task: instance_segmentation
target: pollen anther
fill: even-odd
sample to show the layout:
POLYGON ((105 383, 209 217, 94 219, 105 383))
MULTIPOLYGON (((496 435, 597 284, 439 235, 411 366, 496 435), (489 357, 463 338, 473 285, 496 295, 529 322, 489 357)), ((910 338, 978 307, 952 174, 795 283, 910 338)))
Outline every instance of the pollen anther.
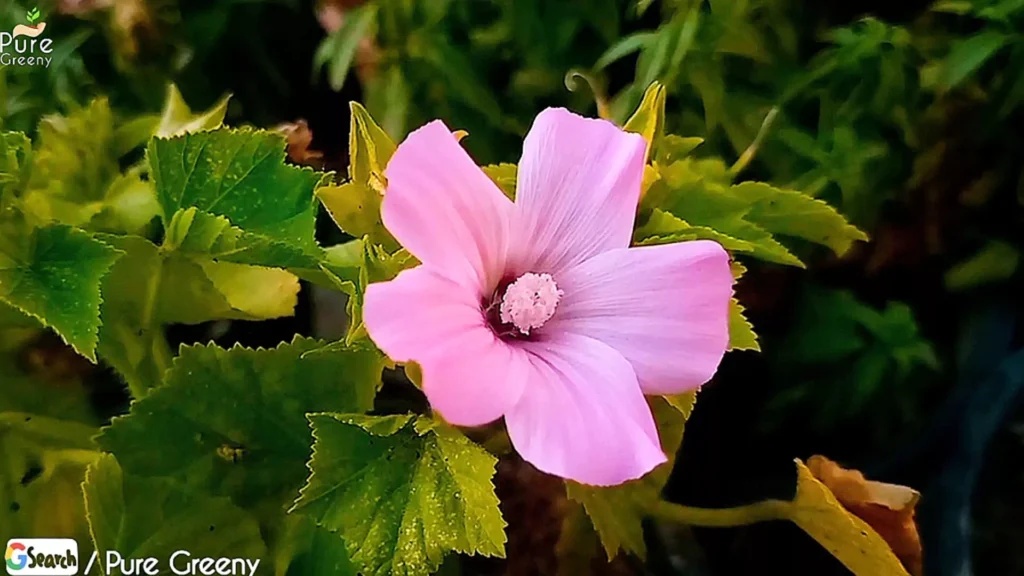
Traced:
POLYGON ((552 317, 563 294, 550 274, 525 273, 508 286, 502 298, 500 309, 500 318, 503 323, 512 324, 524 335, 529 335, 530 331, 541 327, 552 317))

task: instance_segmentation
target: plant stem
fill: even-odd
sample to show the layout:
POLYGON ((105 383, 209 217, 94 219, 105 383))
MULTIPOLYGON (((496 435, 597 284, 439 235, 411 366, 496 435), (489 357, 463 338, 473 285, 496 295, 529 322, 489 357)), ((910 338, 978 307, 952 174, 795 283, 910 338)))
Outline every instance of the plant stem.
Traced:
POLYGON ((734 178, 740 172, 752 161, 768 131, 773 123, 779 111, 779 107, 777 106, 771 109, 766 116, 754 140, 741 155, 733 166, 729 170, 729 175, 734 178))
POLYGON ((663 501, 654 504, 648 511, 651 516, 660 519, 693 526, 716 527, 728 527, 741 526, 771 520, 785 519, 787 508, 791 503, 779 500, 766 500, 738 507, 716 509, 691 507, 663 501))

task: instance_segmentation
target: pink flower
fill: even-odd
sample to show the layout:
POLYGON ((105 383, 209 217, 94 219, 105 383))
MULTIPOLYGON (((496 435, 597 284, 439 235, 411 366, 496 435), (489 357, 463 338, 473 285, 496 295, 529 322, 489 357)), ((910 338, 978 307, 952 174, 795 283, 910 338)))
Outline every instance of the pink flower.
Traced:
POLYGON ((695 389, 712 377, 728 345, 728 306, 733 282, 727 252, 710 240, 629 249, 644 165, 645 142, 608 122, 583 118, 561 108, 541 112, 524 142, 515 203, 510 202, 458 144, 450 129, 437 120, 415 131, 398 147, 385 172, 388 184, 382 207, 383 224, 423 265, 405 271, 393 280, 368 286, 363 320, 372 340, 396 362, 416 361, 422 369, 424 391, 433 409, 451 423, 466 426, 484 425, 503 416, 513 445, 523 458, 542 471, 590 485, 613 485, 642 476, 666 460, 645 394, 674 394, 695 389))

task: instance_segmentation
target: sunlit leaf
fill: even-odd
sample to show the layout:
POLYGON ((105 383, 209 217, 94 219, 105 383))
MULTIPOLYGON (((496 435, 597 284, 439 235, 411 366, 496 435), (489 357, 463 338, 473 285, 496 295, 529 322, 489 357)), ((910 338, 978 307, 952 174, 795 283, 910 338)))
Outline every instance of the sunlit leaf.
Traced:
POLYGON ((235 227, 302 249, 311 250, 315 248, 314 236, 316 205, 313 193, 323 176, 311 170, 284 164, 286 143, 282 136, 273 132, 223 128, 217 130, 187 134, 169 139, 154 138, 149 145, 148 156, 165 226, 180 209, 192 207, 224 217, 235 227))
POLYGON ((751 323, 746 318, 744 314, 744 308, 736 298, 732 298, 730 302, 729 313, 729 350, 747 350, 760 351, 760 347, 757 336, 751 323))
POLYGON ((341 230, 353 237, 359 238, 365 236, 369 237, 370 241, 384 246, 390 250, 396 250, 399 246, 397 242, 384 226, 380 212, 382 197, 380 193, 369 186, 351 181, 338 186, 325 186, 317 189, 317 196, 341 230))
POLYGON ((0 230, 0 299, 37 319, 55 331, 80 354, 94 361, 100 321, 99 311, 101 302, 100 285, 103 278, 120 255, 118 251, 82 231, 61 225, 54 225, 35 229, 23 236, 19 230, 0 230))
POLYGON ((161 138, 169 138, 191 133, 216 129, 222 126, 231 96, 226 94, 208 110, 198 114, 193 112, 184 100, 176 85, 172 83, 168 87, 164 106, 154 135, 161 138))
POLYGON ((484 166, 482 169, 510 200, 515 200, 517 176, 517 165, 508 163, 503 163, 499 164, 484 166))
POLYGON ((658 145, 664 129, 665 105, 665 88, 660 84, 655 82, 648 87, 638 108, 623 126, 624 130, 642 135, 648 146, 647 157, 649 157, 653 149, 658 145))

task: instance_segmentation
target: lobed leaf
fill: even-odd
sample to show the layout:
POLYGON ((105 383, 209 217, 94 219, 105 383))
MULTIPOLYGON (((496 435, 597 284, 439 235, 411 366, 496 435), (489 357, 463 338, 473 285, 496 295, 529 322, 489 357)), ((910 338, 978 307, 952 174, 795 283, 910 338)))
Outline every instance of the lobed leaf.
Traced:
POLYGON ((845 218, 827 203, 797 191, 780 189, 762 182, 745 182, 731 187, 731 194, 751 204, 745 218, 773 234, 800 238, 828 247, 839 256, 845 255, 855 241, 868 241, 868 235, 847 222, 845 218))
POLYGON ((154 138, 148 147, 148 156, 165 225, 169 225, 177 211, 191 207, 223 217, 242 230, 306 251, 313 251, 317 247, 314 238, 316 205, 313 193, 324 176, 309 169, 284 164, 286 143, 282 136, 274 132, 223 128, 217 130, 183 135, 168 139, 154 138))
POLYGON ((100 324, 100 285, 103 278, 120 255, 118 251, 85 232, 64 225, 52 225, 34 229, 22 236, 19 229, 0 231, 0 300, 34 317, 56 332, 79 353, 95 362, 95 352, 100 324))
POLYGON ((307 412, 326 409, 357 413, 370 409, 380 380, 382 362, 379 352, 367 346, 326 348, 325 342, 298 337, 291 342, 268 350, 237 347, 226 350, 213 345, 184 347, 166 375, 164 384, 133 404, 128 415, 115 419, 97 439, 102 449, 114 453, 126 472, 143 476, 168 476, 182 482, 210 490, 213 494, 230 496, 237 505, 248 506, 265 499, 281 498, 302 483, 309 452, 307 412))
POLYGON ((316 442, 310 464, 311 475, 293 509, 315 519, 318 524, 340 534, 356 567, 366 576, 401 575, 426 575, 437 569, 446 554, 452 551, 504 557, 505 527, 491 481, 497 460, 455 429, 427 418, 404 415, 378 417, 343 414, 317 414, 309 416, 316 442))

